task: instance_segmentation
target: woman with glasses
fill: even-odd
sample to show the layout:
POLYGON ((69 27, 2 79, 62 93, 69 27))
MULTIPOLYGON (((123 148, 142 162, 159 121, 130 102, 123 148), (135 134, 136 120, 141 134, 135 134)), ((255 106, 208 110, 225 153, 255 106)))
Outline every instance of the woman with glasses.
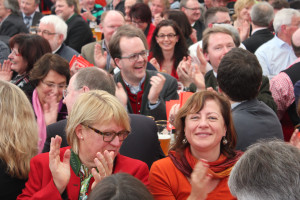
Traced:
POLYGON ((51 48, 47 40, 42 37, 37 35, 27 34, 18 34, 13 37, 9 40, 9 45, 11 49, 11 52, 8 57, 8 60, 4 61, 2 68, 0 66, 0 80, 10 81, 19 87, 25 92, 28 97, 31 97, 32 93, 34 89, 34 85, 30 82, 29 73, 33 67, 34 63, 41 57, 46 53, 51 52, 51 48))
POLYGON ((0 122, 0 189, 1 187, 0 199, 11 200, 15 200, 25 186, 25 182, 27 181, 30 168, 30 159, 37 154, 38 130, 33 111, 28 99, 22 90, 13 84, 6 81, 0 81, 0 115, 2 116, 0 122))
POLYGON ((152 23, 152 18, 151 11, 148 5, 144 3, 137 3, 133 5, 130 10, 129 15, 131 19, 132 25, 142 30, 144 33, 146 37, 148 46, 150 48, 152 36, 155 29, 155 27, 152 23))
POLYGON ((109 175, 121 172, 130 174, 137 178, 148 186, 148 177, 149 173, 147 165, 141 161, 126 157, 119 154, 119 150, 130 131, 129 117, 124 107, 117 98, 104 91, 94 90, 80 95, 74 104, 68 118, 66 129, 67 140, 70 147, 65 147, 60 149, 61 139, 59 136, 51 139, 50 152, 39 155, 35 157, 31 160, 31 168, 28 181, 23 192, 17 199, 63 199, 86 199, 90 192, 98 182, 109 175))
POLYGON ((67 61, 56 54, 47 53, 36 62, 33 68, 30 73, 30 79, 35 87, 31 99, 34 111, 37 118, 39 129, 39 153, 42 151, 46 137, 46 126, 60 120, 65 118, 67 114, 67 110, 65 105, 62 102, 63 91, 66 87, 68 83, 70 78, 70 74, 69 65, 67 61))
POLYGON ((172 20, 162 20, 157 26, 153 34, 154 37, 152 38, 150 51, 151 51, 153 57, 149 62, 156 67, 158 71, 164 72, 171 75, 177 79, 179 78, 176 71, 178 66, 180 62, 184 57, 188 56, 188 51, 186 42, 184 37, 180 29, 176 23, 172 20))

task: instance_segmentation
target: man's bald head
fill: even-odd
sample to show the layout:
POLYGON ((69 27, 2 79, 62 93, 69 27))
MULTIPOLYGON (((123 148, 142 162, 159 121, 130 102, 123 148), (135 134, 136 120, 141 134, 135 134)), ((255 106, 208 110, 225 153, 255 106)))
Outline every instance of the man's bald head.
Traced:
POLYGON ((100 28, 101 29, 105 39, 106 43, 109 44, 110 40, 110 39, 117 28, 125 24, 125 21, 124 16, 121 12, 113 10, 110 10, 105 12, 101 15, 101 19, 100 28))
POLYGON ((297 57, 300 57, 300 29, 298 28, 294 33, 292 36, 291 42, 294 52, 297 57))

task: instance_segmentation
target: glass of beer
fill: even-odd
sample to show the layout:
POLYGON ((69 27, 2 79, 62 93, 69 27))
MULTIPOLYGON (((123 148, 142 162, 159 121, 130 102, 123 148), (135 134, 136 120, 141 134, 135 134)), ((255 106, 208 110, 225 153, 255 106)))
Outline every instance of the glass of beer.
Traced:
POLYGON ((158 120, 160 121, 156 121, 156 123, 158 131, 158 138, 160 142, 161 147, 165 155, 168 155, 168 153, 170 146, 171 135, 169 130, 167 130, 167 120, 158 120))
POLYGON ((96 22, 90 21, 89 24, 90 28, 92 31, 93 35, 95 35, 95 29, 97 25, 97 23, 96 22))
POLYGON ((100 41, 102 38, 102 33, 100 29, 100 27, 97 27, 93 30, 95 30, 96 41, 100 41))

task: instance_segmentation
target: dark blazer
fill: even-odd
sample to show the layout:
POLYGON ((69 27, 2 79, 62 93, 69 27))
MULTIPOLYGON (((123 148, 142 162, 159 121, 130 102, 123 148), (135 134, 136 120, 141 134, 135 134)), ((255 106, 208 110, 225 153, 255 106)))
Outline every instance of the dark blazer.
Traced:
MULTIPOLYGON (((265 76, 262 76, 262 81, 259 93, 257 97, 257 99, 263 102, 267 105, 276 113, 277 113, 277 106, 274 100, 270 91, 269 79, 265 76)), ((213 70, 209 70, 205 75, 205 82, 206 88, 211 87, 215 90, 217 90, 218 85, 217 80, 213 73, 213 70)))
MULTIPOLYGON (((131 132, 130 134, 123 143, 120 149, 120 154, 136 159, 140 160, 146 163, 150 169, 153 162, 164 157, 165 157, 160 146, 157 134, 157 128, 154 121, 146 116, 131 114, 129 114, 131 127, 131 132)), ((55 137, 56 134, 62 137, 61 147, 65 147, 69 145, 68 144, 66 139, 65 128, 68 120, 62 120, 48 126, 47 127, 47 136, 44 147, 43 152, 49 152, 50 148, 51 137, 55 137)))
POLYGON ((260 46, 274 37, 273 33, 267 28, 265 29, 259 30, 257 31, 252 35, 248 38, 242 42, 245 46, 247 50, 253 53, 255 53, 255 52, 260 46))
POLYGON ((283 139, 283 134, 281 125, 279 120, 277 116, 267 105, 262 102, 257 100, 258 99, 254 99, 242 103, 235 107, 232 111, 233 120, 235 129, 237 134, 237 145, 235 149, 245 151, 247 147, 256 142, 260 139, 275 138, 279 139, 283 139))
POLYGON ((23 180, 16 178, 11 177, 6 171, 7 167, 6 166, 2 160, 0 160, 0 186, 1 190, 0 195, 0 199, 11 200, 15 200, 19 194, 21 194, 27 180, 23 180))
POLYGON ((0 29, 0 35, 5 35, 11 37, 19 33, 27 33, 29 32, 26 26, 23 21, 22 17, 20 15, 16 14, 10 14, 2 23, 0 29))
POLYGON ((66 59, 69 63, 74 55, 78 56, 80 54, 77 51, 68 46, 64 44, 62 44, 60 48, 54 53, 60 55, 61 57, 66 59))
MULTIPOLYGON (((165 102, 171 100, 175 100, 179 98, 177 91, 178 87, 177 80, 173 77, 167 74, 164 73, 160 73, 165 76, 166 80, 165 82, 162 90, 159 97, 160 103, 155 109, 151 110, 148 106, 148 96, 151 86, 150 82, 150 78, 158 73, 157 71, 150 70, 146 70, 146 76, 144 86, 144 91, 142 96, 142 100, 140 112, 143 115, 149 116, 153 116, 156 120, 165 120, 167 119, 166 112, 166 107, 165 102)), ((118 81, 122 84, 125 91, 126 93, 126 86, 121 76, 120 72, 114 76, 116 84, 118 81)), ((129 98, 128 99, 127 104, 127 108, 129 113, 133 113, 129 98)))
POLYGON ((95 41, 91 29, 90 29, 88 24, 80 15, 74 14, 71 18, 66 21, 66 22, 68 26, 67 33, 67 37, 64 43, 74 49, 78 52, 80 53, 81 51, 82 46, 91 42, 95 41))
POLYGON ((192 28, 194 28, 197 32, 197 41, 203 40, 202 39, 202 34, 205 29, 205 27, 204 23, 199 20, 197 20, 192 28))

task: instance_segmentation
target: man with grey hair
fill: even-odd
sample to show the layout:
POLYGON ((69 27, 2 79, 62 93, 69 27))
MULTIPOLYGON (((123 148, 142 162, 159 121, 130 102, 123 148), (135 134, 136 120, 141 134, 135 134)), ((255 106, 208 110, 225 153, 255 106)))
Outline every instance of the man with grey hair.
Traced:
POLYGON ((294 63, 286 69, 282 71, 277 75, 270 81, 270 90, 275 101, 277 105, 277 116, 281 121, 284 133, 285 139, 288 142, 290 138, 295 126, 299 124, 300 122, 299 118, 296 112, 296 106, 297 102, 295 102, 294 86, 296 82, 300 80, 300 29, 297 29, 294 33, 292 37, 291 43, 295 54, 298 58, 292 62, 294 63))
POLYGON ((59 17, 55 15, 48 15, 41 18, 39 26, 37 32, 40 36, 44 37, 49 43, 51 47, 52 53, 58 54, 59 55, 64 58, 70 62, 70 61, 74 55, 78 56, 79 54, 77 51, 63 43, 64 41, 67 37, 67 24, 59 17))
POLYGON ((29 31, 31 26, 36 26, 39 24, 39 20, 43 17, 43 14, 39 12, 36 12, 36 10, 38 7, 40 3, 40 0, 21 0, 20 6, 21 14, 23 18, 23 20, 29 31))
POLYGON ((288 8, 289 9, 283 9, 278 12, 275 16, 273 23, 274 29, 276 34, 273 39, 270 40, 258 48, 255 53, 258 59, 263 70, 263 75, 267 76, 271 79, 285 69, 294 62, 297 58, 294 53, 291 44, 291 39, 293 34, 298 28, 300 24, 300 13, 296 10, 288 8))
POLYGON ((271 141, 262 141, 251 146, 247 150, 238 161, 231 172, 228 182, 228 185, 233 196, 237 197, 238 200, 298 200, 300 196, 300 190, 299 186, 300 178, 300 151, 295 147, 282 141, 276 140, 271 141))
MULTIPOLYGON (((18 0, 0 0, 0 11, 1 9, 0 16, 0 20, 1 24, 0 31, 0 35, 3 36, 11 37, 15 35, 16 34, 23 32, 24 33, 28 33, 28 30, 22 19, 22 17, 20 17, 18 13, 19 11, 19 7, 18 0)), ((7 39, 6 43, 8 43, 8 37, 7 39)))
POLYGON ((258 3, 253 6, 250 13, 251 18, 252 30, 251 36, 247 39, 243 41, 243 43, 248 51, 255 53, 255 52, 260 46, 273 38, 274 36, 270 30, 269 31, 268 27, 274 16, 274 10, 272 6, 268 3, 266 2, 261 2, 263 3, 258 3))

